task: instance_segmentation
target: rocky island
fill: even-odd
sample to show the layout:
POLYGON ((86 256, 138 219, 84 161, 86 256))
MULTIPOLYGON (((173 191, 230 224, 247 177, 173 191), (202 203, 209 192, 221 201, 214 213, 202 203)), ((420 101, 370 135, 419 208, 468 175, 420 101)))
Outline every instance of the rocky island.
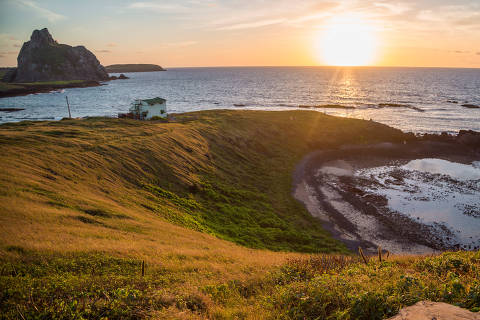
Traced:
POLYGON ((34 30, 29 41, 24 43, 17 58, 18 67, 4 70, 0 85, 0 97, 20 95, 41 92, 46 92, 60 88, 75 87, 97 86, 100 85, 99 81, 105 81, 109 80, 109 75, 93 53, 83 46, 72 46, 65 44, 60 44, 54 40, 47 28, 40 30, 34 30))

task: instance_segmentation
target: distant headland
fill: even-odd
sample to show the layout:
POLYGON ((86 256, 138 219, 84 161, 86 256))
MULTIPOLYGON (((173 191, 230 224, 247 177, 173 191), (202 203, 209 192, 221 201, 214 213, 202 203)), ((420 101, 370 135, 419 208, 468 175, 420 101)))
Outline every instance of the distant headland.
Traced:
POLYGON ((110 65, 105 67, 106 71, 109 73, 118 73, 139 72, 147 72, 166 71, 165 69, 158 65, 152 64, 113 64, 115 65, 110 65))
POLYGON ((34 30, 29 41, 25 42, 22 47, 17 58, 17 68, 3 68, 0 71, 0 97, 22 95, 41 92, 46 92, 63 88, 80 87, 99 86, 101 81, 105 81, 110 80, 107 72, 93 53, 83 46, 72 46, 65 44, 60 44, 52 37, 47 28, 39 30, 34 30))

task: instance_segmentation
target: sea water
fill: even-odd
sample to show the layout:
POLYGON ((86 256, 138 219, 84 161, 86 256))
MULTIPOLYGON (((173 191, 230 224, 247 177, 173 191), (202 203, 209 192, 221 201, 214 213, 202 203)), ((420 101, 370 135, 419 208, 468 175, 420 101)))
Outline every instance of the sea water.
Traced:
POLYGON ((428 158, 413 160, 402 166, 386 166, 363 169, 356 172, 356 176, 374 182, 371 187, 366 187, 365 191, 385 197, 388 201, 388 207, 391 211, 405 215, 416 221, 429 225, 436 229, 439 234, 443 235, 446 242, 452 245, 459 245, 465 249, 474 249, 480 247, 480 170, 479 163, 463 164, 440 159, 432 159, 428 158))
POLYGON ((460 106, 467 103, 480 106, 480 69, 404 68, 387 68, 365 67, 352 68, 318 67, 240 67, 236 68, 173 68, 165 72, 131 73, 125 74, 131 79, 110 81, 99 87, 65 89, 55 92, 0 99, 0 108, 22 108, 26 110, 14 112, 0 112, 0 123, 27 120, 57 120, 68 116, 65 99, 68 95, 73 117, 102 116, 115 116, 120 112, 126 112, 133 99, 159 97, 166 98, 168 111, 176 113, 201 110, 214 109, 295 110, 300 105, 336 104, 356 107, 356 109, 337 109, 321 108, 316 110, 332 115, 377 121, 406 131, 419 132, 457 132, 462 129, 480 130, 480 109, 471 109, 460 106), (410 106, 378 108, 381 103, 392 103, 410 106))

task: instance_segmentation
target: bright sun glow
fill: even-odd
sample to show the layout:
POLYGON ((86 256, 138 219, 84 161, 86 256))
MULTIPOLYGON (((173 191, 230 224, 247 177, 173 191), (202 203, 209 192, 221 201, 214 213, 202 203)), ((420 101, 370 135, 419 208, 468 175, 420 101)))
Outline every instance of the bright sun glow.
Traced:
POLYGON ((320 60, 326 64, 334 66, 362 66, 374 63, 377 47, 377 40, 372 27, 363 20, 356 17, 345 16, 343 17, 338 17, 328 22, 325 26, 322 31, 317 37, 316 50, 320 60))

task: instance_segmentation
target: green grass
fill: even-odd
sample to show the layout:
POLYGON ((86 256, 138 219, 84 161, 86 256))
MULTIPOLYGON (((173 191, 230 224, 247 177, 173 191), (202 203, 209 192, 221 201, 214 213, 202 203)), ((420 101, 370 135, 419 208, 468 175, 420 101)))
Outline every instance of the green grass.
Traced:
POLYGON ((277 112, 216 110, 175 115, 175 121, 165 122, 96 118, 50 122, 21 122, 0 126, 0 307, 3 318, 85 318, 134 319, 150 317, 180 319, 314 318, 320 315, 334 319, 383 318, 420 299, 451 302, 473 310, 479 306, 477 289, 479 261, 478 253, 452 253, 430 258, 398 258, 380 263, 372 261, 369 266, 362 265, 341 243, 333 239, 292 195, 292 171, 305 154, 314 150, 339 147, 346 144, 364 144, 388 141, 399 142, 413 137, 386 126, 369 121, 337 118, 310 111, 277 112), (147 264, 147 276, 140 276, 142 260, 147 264), (325 256, 318 253, 347 254, 343 256, 325 256), (369 306, 363 311, 358 306, 369 306))
POLYGON ((357 260, 331 256, 314 256, 309 259, 300 259, 291 261, 264 277, 253 282, 231 282, 215 286, 203 287, 204 292, 208 293, 217 304, 224 306, 218 311, 217 318, 234 313, 236 309, 240 311, 243 304, 256 303, 264 308, 262 318, 283 319, 351 319, 380 320, 396 315, 401 308, 412 305, 423 300, 449 303, 476 312, 480 312, 480 252, 449 252, 433 257, 400 257, 385 261, 370 261, 367 266, 357 260))
POLYGON ((35 86, 40 85, 46 85, 44 86, 53 85, 61 85, 76 84, 85 82, 85 80, 69 80, 67 81, 43 81, 27 83, 14 83, 16 84, 24 86, 28 86, 35 85, 35 86))
POLYGON ((3 78, 3 77, 7 72, 9 69, 10 68, 0 68, 0 79, 3 78))
POLYGON ((7 83, 3 82, 0 82, 0 92, 3 92, 8 91, 14 89, 22 88, 23 87, 16 84, 7 83))
POLYGON ((57 86, 73 84, 79 84, 85 82, 85 80, 71 80, 67 81, 45 81, 26 83, 10 83, 0 82, 0 92, 5 92, 9 91, 13 89, 21 89, 30 86, 57 86))
MULTIPOLYGON (((233 280, 208 284, 182 290, 170 290, 181 285, 186 277, 191 277, 194 270, 172 270, 163 266, 161 262, 146 265, 146 276, 141 276, 142 261, 138 259, 123 258, 96 253, 61 254, 30 252, 20 247, 8 247, 8 251, 15 254, 15 258, 4 259, 0 265, 0 307, 3 311, 1 318, 71 319, 76 318, 140 319, 155 315, 161 318, 167 317, 168 311, 174 309, 190 318, 234 319, 358 319, 379 320, 395 315, 400 308, 425 300, 445 302, 478 312, 480 308, 480 252, 451 252, 432 257, 399 257, 381 262, 371 260, 367 266, 356 258, 341 256, 314 256, 295 259, 272 269, 264 276, 242 280, 233 280)), ((188 256, 171 256, 181 263, 188 256)))
MULTIPOLYGON (((76 184, 85 185, 87 177, 102 177, 107 173, 109 180, 93 178, 108 185, 100 187, 97 183, 94 188, 101 190, 98 194, 111 199, 110 188, 118 198, 135 194, 135 199, 126 206, 146 209, 171 222, 252 248, 302 252, 346 252, 345 247, 324 231, 319 221, 313 218, 291 195, 293 169, 305 154, 318 148, 333 147, 347 143, 371 143, 381 141, 400 141, 406 138, 400 131, 368 121, 335 118, 314 112, 249 112, 216 111, 177 115, 177 123, 156 123, 107 119, 72 120, 34 125, 27 127, 17 124, 3 126, 3 133, 15 131, 15 145, 8 142, 8 135, 3 135, 4 163, 11 163, 16 156, 24 162, 26 151, 36 154, 29 160, 51 170, 34 179, 43 181, 53 195, 41 195, 47 201, 55 201, 59 197, 65 199, 65 207, 76 208, 85 196, 77 192, 76 184), (66 184, 56 187, 56 176, 66 184), (60 194, 66 190, 71 190, 71 194, 60 194), (115 186, 107 181, 116 180, 115 186), (19 130, 27 129, 24 135, 19 130), (90 157, 82 157, 87 152, 90 157)), ((11 167, 11 174, 18 175, 19 167, 11 167)), ((24 175, 32 175, 27 168, 24 175)))

